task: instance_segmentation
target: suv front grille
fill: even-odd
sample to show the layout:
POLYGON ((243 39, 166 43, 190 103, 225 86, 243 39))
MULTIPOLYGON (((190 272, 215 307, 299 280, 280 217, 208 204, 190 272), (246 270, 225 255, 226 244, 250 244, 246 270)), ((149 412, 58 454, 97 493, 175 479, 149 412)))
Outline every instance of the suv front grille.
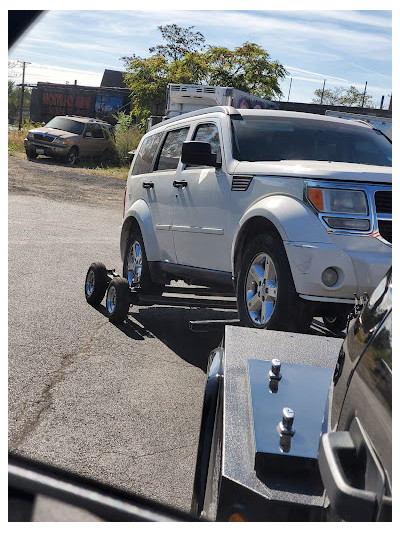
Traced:
POLYGON ((375 206, 379 232, 382 238, 386 240, 387 242, 392 243, 392 223, 391 219, 392 211, 392 191, 388 190, 379 190, 375 192, 375 206))
POLYGON ((387 241, 392 244, 392 221, 390 220, 378 220, 378 227, 380 235, 387 241))
POLYGON ((375 194, 375 198, 376 212, 379 213, 391 214, 392 212, 392 192, 390 191, 377 191, 375 194))
POLYGON ((39 141, 52 142, 55 138, 55 136, 53 135, 47 134, 43 134, 35 133, 34 136, 34 140, 39 141))

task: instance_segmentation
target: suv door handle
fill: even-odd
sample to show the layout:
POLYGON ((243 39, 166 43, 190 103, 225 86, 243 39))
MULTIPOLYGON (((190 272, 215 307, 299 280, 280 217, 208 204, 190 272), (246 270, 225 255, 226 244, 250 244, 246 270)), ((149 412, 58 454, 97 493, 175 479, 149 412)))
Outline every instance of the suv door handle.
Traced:
POLYGON ((154 183, 152 182, 142 182, 142 187, 146 189, 149 189, 154 188, 154 183))
POLYGON ((173 186, 177 188, 182 188, 187 186, 187 181, 183 180, 181 181, 175 181, 173 182, 173 186))
POLYGON ((318 462, 321 476, 327 495, 334 510, 341 518, 347 521, 374 521, 382 495, 384 484, 384 474, 369 444, 359 421, 354 419, 349 431, 339 431, 324 434, 321 438, 318 457, 318 462), (358 486, 351 486, 351 477, 355 478, 353 484, 358 486), (361 476, 365 476, 364 480, 359 481, 361 476))

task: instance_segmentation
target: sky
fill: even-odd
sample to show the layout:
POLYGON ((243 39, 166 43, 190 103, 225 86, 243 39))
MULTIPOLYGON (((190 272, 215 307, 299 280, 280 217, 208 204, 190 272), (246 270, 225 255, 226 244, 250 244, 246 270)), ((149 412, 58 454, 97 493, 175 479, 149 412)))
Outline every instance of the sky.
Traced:
MULTIPOLYGON (((42 81, 73 84, 75 79, 79 85, 100 85, 104 69, 125 70, 121 57, 134 54, 143 57, 149 57, 149 47, 163 42, 157 26, 175 23, 184 27, 192 25, 204 35, 207 44, 233 48, 248 41, 257 43, 267 50, 272 59, 281 62, 290 74, 280 83, 284 101, 309 102, 315 97, 314 90, 322 88, 325 80, 325 88, 354 86, 362 92, 367 81, 367 91, 379 107, 381 96, 385 96, 384 108, 388 107, 392 86, 392 15, 389 2, 378 3, 386 10, 350 9, 328 10, 311 9, 312 6, 321 7, 321 2, 300 3, 311 8, 304 10, 242 10, 246 3, 230 2, 202 2, 203 9, 199 11, 178 9, 183 2, 168 1, 161 4, 150 3, 147 11, 137 10, 143 3, 131 1, 127 10, 89 10, 92 2, 84 2, 85 10, 76 9, 76 3, 70 1, 71 10, 49 10, 9 52, 9 61, 26 61, 25 82, 33 84, 42 81), (209 9, 213 5, 218 9, 209 9)), ((21 64, 17 63, 8 73, 20 84, 22 71, 21 64)), ((265 2, 254 0, 248 4, 254 7, 265 6, 265 2)), ((335 6, 354 4, 354 2, 338 2, 335 6)), ((356 3, 368 7, 370 2, 356 3)), ((124 8, 124 2, 120 0, 118 6, 124 8)))

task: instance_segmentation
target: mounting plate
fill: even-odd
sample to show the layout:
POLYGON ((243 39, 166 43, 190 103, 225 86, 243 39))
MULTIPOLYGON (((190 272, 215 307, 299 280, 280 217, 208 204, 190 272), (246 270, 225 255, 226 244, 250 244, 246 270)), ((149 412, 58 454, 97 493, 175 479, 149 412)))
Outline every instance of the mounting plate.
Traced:
POLYGON ((248 366, 255 450, 255 468, 257 475, 264 475, 271 471, 277 471, 288 473, 300 470, 309 470, 317 467, 318 452, 320 437, 326 430, 327 425, 326 414, 327 400, 333 373, 333 368, 318 367, 286 363, 282 360, 281 371, 281 380, 270 379, 269 374, 271 370, 272 362, 253 359, 248 359, 248 366), (294 412, 293 435, 284 434, 278 426, 282 422, 283 408, 291 408, 294 412))

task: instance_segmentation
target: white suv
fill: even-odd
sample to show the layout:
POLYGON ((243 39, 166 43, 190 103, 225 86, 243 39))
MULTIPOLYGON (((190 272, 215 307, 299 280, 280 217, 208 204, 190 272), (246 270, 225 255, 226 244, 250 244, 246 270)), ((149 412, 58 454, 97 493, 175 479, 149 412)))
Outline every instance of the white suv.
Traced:
POLYGON ((391 141, 384 135, 367 124, 312 114, 269 110, 239 110, 226 106, 209 108, 179 116, 156 125, 143 137, 131 165, 126 187, 123 224, 120 243, 124 275, 131 287, 146 294, 161 294, 165 283, 173 279, 206 286, 230 287, 236 291, 239 316, 243 324, 251 327, 303 331, 308 327, 313 316, 325 316, 334 330, 336 321, 346 315, 354 300, 354 294, 372 293, 391 265, 391 141))

